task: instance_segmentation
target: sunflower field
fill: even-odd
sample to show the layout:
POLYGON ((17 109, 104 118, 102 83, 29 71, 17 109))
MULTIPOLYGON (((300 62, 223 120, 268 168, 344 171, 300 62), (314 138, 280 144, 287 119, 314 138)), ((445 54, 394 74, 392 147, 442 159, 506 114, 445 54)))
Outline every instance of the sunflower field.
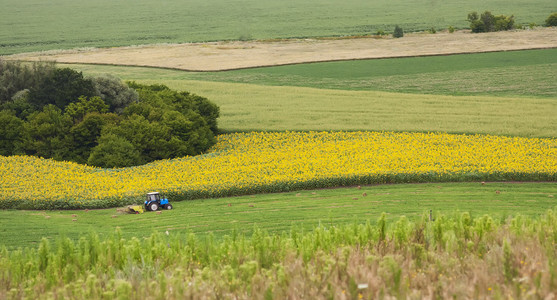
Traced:
POLYGON ((0 208, 35 209, 73 209, 114 207, 143 201, 144 193, 158 191, 169 197, 172 201, 256 193, 289 191, 299 189, 319 188, 365 184, 486 180, 557 181, 557 139, 546 139, 481 135, 462 135, 438 133, 356 132, 252 132, 220 135, 216 145, 205 155, 158 161, 143 166, 115 169, 105 169, 27 156, 0 157, 0 208))

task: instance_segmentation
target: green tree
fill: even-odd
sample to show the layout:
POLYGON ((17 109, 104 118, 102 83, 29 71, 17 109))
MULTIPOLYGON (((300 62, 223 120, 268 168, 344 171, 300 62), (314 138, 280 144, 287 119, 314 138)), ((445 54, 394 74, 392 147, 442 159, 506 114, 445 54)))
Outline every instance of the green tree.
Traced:
POLYGON ((0 59, 0 104, 8 102, 12 99, 14 95, 23 90, 28 90, 35 87, 42 79, 49 76, 54 71, 55 67, 54 62, 36 62, 31 65, 24 65, 17 61, 7 61, 0 59))
POLYGON ((487 11, 481 14, 480 19, 480 20, 483 24, 484 32, 490 32, 494 31, 495 21, 495 17, 491 12, 487 11))
POLYGON ((80 122, 86 114, 94 112, 100 113, 104 113, 108 112, 108 106, 100 97, 96 96, 89 98, 89 99, 83 96, 80 96, 77 102, 73 102, 68 104, 65 109, 65 114, 75 122, 80 122))
POLYGON ((477 33, 481 32, 485 32, 485 28, 484 24, 479 18, 479 16, 477 12, 473 12, 469 13, 467 18, 470 23, 470 27, 472 32, 477 33))
POLYGON ((404 36, 404 33, 402 28, 398 25, 396 25, 393 33, 393 37, 396 38, 400 38, 404 36))
POLYGON ((213 134, 219 134, 218 124, 217 126, 217 120, 220 115, 220 108, 215 104, 208 100, 207 98, 195 95, 191 95, 192 98, 195 104, 195 111, 201 115, 205 120, 213 134))
POLYGON ((42 111, 31 114, 24 126, 23 147, 27 154, 62 160, 68 155, 68 143, 67 138, 72 122, 67 116, 63 115, 61 110, 57 107, 53 105, 46 105, 42 111))
POLYGON ((14 113, 6 110, 7 111, 0 111, 0 140, 2 141, 0 144, 0 155, 7 156, 17 154, 19 154, 21 146, 21 135, 23 128, 24 121, 16 117, 14 113))
POLYGON ((88 159, 88 164, 91 165, 106 168, 111 168, 124 167, 134 165, 139 165, 145 163, 141 159, 139 151, 135 148, 133 144, 124 138, 111 133, 104 133, 99 139, 98 145, 93 148, 88 159))
POLYGON ((83 117, 80 122, 74 125, 70 130, 69 140, 71 152, 68 159, 79 163, 87 163, 92 149, 98 145, 98 139, 100 138, 103 128, 108 125, 113 125, 117 123, 120 117, 112 113, 104 114, 97 112, 90 112, 83 117))
POLYGON ((108 105, 111 112, 122 113, 123 109, 129 105, 129 104, 138 102, 138 93, 124 83, 117 77, 110 75, 104 75, 91 78, 95 91, 96 95, 100 96, 108 105))
POLYGON ((553 13, 546 19, 545 24, 548 27, 557 26, 557 12, 556 12, 554 13, 553 13))
POLYGON ((50 76, 43 78, 36 87, 31 87, 29 95, 29 101, 35 108, 39 109, 46 105, 52 104, 55 105, 61 109, 64 109, 70 103, 78 100, 80 96, 91 97, 95 95, 95 92, 92 81, 84 78, 82 73, 68 68, 64 68, 62 69, 55 69, 50 76))
POLYGON ((28 90, 24 90, 17 93, 13 96, 11 101, 7 102, 0 106, 1 110, 6 110, 15 112, 15 115, 19 118, 23 120, 27 118, 31 113, 35 112, 34 107, 28 102, 27 98, 28 90))
POLYGON ((142 116, 134 114, 125 119, 115 126, 108 128, 108 132, 123 138, 130 142, 139 152, 141 156, 141 160, 147 162, 163 159, 171 157, 166 146, 166 142, 171 139, 169 128, 157 122, 151 122, 142 116))

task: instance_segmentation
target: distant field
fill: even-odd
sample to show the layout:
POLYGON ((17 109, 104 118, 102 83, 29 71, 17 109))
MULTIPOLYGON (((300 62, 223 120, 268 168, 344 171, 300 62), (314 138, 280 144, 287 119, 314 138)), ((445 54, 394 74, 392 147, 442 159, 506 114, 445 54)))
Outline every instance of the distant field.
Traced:
POLYGON ((472 33, 468 30, 462 30, 451 33, 445 31, 434 34, 423 32, 405 34, 404 38, 394 38, 390 36, 372 36, 356 38, 316 38, 244 41, 225 41, 201 43, 163 44, 102 48, 84 48, 24 53, 5 56, 5 59, 29 61, 48 60, 65 63, 154 67, 186 71, 220 71, 272 66, 348 60, 412 57, 510 51, 557 48, 557 27, 537 27, 532 30, 517 30, 476 34, 472 33))
POLYGON ((422 31, 430 28, 445 29, 449 26, 467 28, 466 16, 468 12, 489 10, 496 14, 515 15, 517 23, 527 24, 532 23, 541 24, 555 9, 555 0, 534 0, 526 2, 517 0, 502 1, 498 0, 445 1, 429 0, 407 1, 403 0, 381 1, 345 0, 341 3, 332 0, 284 1, 260 0, 228 1, 220 0, 191 0, 187 1, 173 0, 162 1, 140 0, 132 2, 121 0, 104 0, 88 1, 56 0, 47 2, 36 0, 3 0, 0 12, 0 55, 24 52, 81 47, 103 47, 160 43, 178 43, 223 40, 284 38, 373 34, 380 30, 391 31, 397 23, 407 31, 422 31))
POLYGON ((323 89, 382 91, 423 94, 511 96, 542 97, 557 98, 557 90, 555 84, 557 77, 557 49, 547 49, 489 53, 466 54, 442 56, 362 60, 303 64, 219 72, 189 72, 151 68, 79 65, 68 65, 89 74, 110 73, 127 80, 175 81, 184 80, 215 81, 220 82, 247 83, 261 85, 309 87, 323 89))
POLYGON ((147 237, 153 232, 169 231, 185 236, 188 231, 203 235, 213 232, 219 238, 234 231, 249 234, 255 225, 270 232, 279 233, 292 227, 310 229, 320 223, 327 226, 351 223, 362 223, 369 219, 375 221, 383 211, 392 220, 404 215, 415 221, 428 212, 448 214, 467 211, 475 218, 487 214, 495 218, 502 218, 519 214, 530 216, 539 215, 556 206, 557 187, 555 183, 455 183, 427 184, 385 185, 330 189, 226 198, 173 202, 175 209, 157 214, 152 212, 139 215, 120 214, 116 209, 60 211, 24 211, 0 210, 0 246, 5 245, 11 248, 37 245, 42 237, 53 238, 61 234, 73 238, 90 230, 104 236, 112 234, 116 227, 120 227, 125 237, 147 237), (25 235, 13 233, 25 231, 25 235))
POLYGON ((191 74, 192 78, 215 81, 248 83, 264 85, 299 86, 329 89, 395 91, 393 92, 462 95, 489 95, 498 96, 509 95, 557 97, 556 81, 557 77, 557 49, 451 55, 445 56, 366 60, 303 64, 220 72, 191 74))
MULTIPOLYGON (((207 97, 220 106, 219 128, 228 131, 272 130, 382 130, 405 131, 442 131, 456 133, 486 133, 498 135, 512 135, 536 137, 557 137, 557 127, 553 125, 556 119, 557 105, 555 98, 534 98, 530 96, 542 96, 541 91, 555 97, 554 70, 540 65, 516 67, 495 67, 483 69, 480 75, 476 69, 455 72, 468 76, 465 84, 460 84, 455 76, 450 80, 443 80, 444 75, 451 71, 417 73, 413 75, 394 75, 370 77, 370 80, 380 81, 381 85, 371 86, 372 89, 404 90, 412 86, 416 89, 429 87, 421 92, 441 93, 444 89, 448 93, 460 94, 468 90, 492 96, 468 96, 422 95, 365 91, 352 91, 283 86, 271 86, 191 80, 209 77, 225 79, 226 73, 203 74, 148 68, 72 65, 86 74, 110 73, 126 80, 135 80, 147 83, 162 83, 179 90, 185 90, 207 97), (411 86, 402 78, 415 77, 411 86), (522 97, 500 97, 506 94, 516 94, 522 97), (528 94, 525 92, 538 84, 538 88, 528 94), (396 81, 388 79, 396 76, 396 81), (494 81, 502 83, 497 86, 494 81)), ((290 78, 288 84, 297 84, 290 78)))

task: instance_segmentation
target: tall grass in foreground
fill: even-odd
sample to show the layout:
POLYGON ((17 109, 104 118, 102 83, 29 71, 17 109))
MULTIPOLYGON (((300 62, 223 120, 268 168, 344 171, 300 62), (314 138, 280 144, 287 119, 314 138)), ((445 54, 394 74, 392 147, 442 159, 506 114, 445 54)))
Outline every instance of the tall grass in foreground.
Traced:
POLYGON ((433 222, 425 214, 420 221, 412 222, 405 217, 388 224, 384 213, 374 225, 351 225, 339 227, 318 227, 310 232, 293 229, 280 235, 271 235, 256 228, 251 238, 233 234, 218 241, 211 236, 201 239, 192 234, 182 237, 155 233, 144 239, 123 239, 118 228, 110 238, 102 240, 93 232, 75 241, 63 237, 53 242, 43 238, 38 249, 0 250, 0 299, 32 298, 37 299, 205 299, 229 298, 248 299, 323 299, 442 298, 538 298, 551 297, 557 288, 557 208, 537 218, 517 217, 499 221, 488 216, 473 218, 467 213, 450 216, 438 215, 433 222))

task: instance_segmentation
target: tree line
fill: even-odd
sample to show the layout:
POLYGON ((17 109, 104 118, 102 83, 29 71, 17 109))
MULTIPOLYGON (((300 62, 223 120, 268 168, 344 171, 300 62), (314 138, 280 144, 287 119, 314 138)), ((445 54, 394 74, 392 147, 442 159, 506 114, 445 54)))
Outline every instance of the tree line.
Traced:
POLYGON ((125 83, 118 78, 108 75, 85 78, 82 73, 68 68, 57 68, 54 63, 40 62, 29 64, 0 60, 0 141, 0 155, 32 155, 101 167, 123 167, 144 164, 156 160, 201 154, 215 143, 215 136, 218 132, 217 121, 220 109, 206 98, 187 92, 177 92, 163 85, 144 85, 133 82, 125 83))

